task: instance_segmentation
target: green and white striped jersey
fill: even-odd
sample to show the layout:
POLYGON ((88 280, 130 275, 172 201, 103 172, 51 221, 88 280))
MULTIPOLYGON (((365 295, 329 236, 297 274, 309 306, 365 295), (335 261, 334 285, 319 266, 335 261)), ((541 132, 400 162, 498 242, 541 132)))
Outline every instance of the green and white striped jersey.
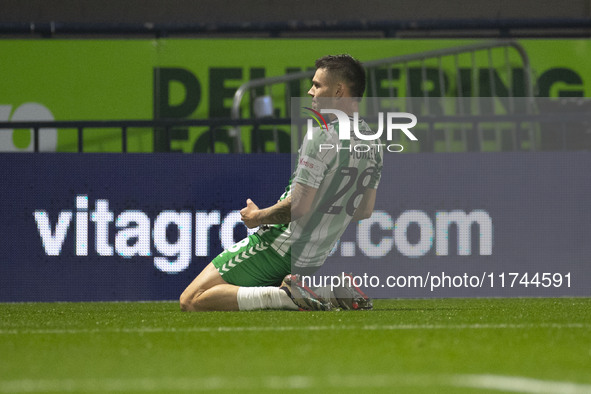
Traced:
MULTIPOLYGON (((353 130, 353 118, 351 118, 351 140, 339 140, 337 121, 331 122, 326 129, 314 128, 310 131, 312 138, 305 137, 299 153, 295 169, 288 186, 281 199, 285 198, 291 194, 292 184, 299 183, 317 189, 312 208, 308 214, 286 225, 274 226, 275 233, 271 245, 281 256, 291 259, 291 266, 300 268, 321 266, 350 222, 359 204, 366 189, 378 187, 381 175, 383 151, 379 149, 380 140, 368 141, 357 139, 353 130)), ((373 134, 365 121, 360 119, 357 126, 361 134, 373 134)))

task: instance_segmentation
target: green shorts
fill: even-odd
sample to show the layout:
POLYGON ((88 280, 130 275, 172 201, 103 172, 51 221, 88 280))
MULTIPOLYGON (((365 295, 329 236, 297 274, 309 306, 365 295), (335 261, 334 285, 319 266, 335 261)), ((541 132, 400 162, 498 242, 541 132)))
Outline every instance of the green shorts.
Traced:
POLYGON ((281 257, 260 235, 255 233, 230 247, 214 258, 212 262, 224 280, 233 285, 250 287, 259 286, 278 286, 286 275, 290 273, 291 269, 291 263, 289 258, 281 257))

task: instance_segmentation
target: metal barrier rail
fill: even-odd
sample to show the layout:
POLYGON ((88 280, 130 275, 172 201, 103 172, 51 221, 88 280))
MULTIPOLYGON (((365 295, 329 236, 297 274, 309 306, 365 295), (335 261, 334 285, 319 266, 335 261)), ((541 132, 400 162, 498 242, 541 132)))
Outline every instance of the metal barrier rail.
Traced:
MULTIPOLYGON (((443 49, 391 57, 362 63, 366 69, 372 69, 387 64, 402 64, 414 61, 419 61, 429 58, 439 58, 443 56, 457 55, 462 53, 509 46, 515 49, 522 56, 524 68, 527 74, 526 83, 526 89, 528 97, 533 97, 533 93, 532 86, 530 82, 531 74, 529 59, 525 50, 520 44, 514 41, 497 41, 443 49)), ((288 74, 274 77, 254 79, 243 84, 238 88, 234 95, 231 113, 232 119, 240 119, 240 106, 245 94, 250 90, 260 87, 312 78, 315 71, 308 71, 288 74)), ((370 83, 372 83, 372 77, 370 72, 370 83)))
MULTIPOLYGON (((378 92, 377 71, 387 71, 387 81, 394 82, 393 67, 398 66, 404 71, 407 97, 414 92, 410 84, 409 70, 414 70, 410 65, 419 64, 413 68, 420 72, 419 97, 443 97, 450 84, 446 79, 443 64, 443 58, 453 60, 454 71, 452 77, 456 79, 457 97, 466 97, 463 84, 471 83, 474 90, 473 97, 479 97, 484 96, 493 98, 497 96, 494 71, 498 68, 493 59, 493 50, 502 49, 502 70, 508 74, 508 85, 507 91, 510 99, 514 98, 515 84, 512 72, 514 68, 510 61, 509 49, 515 50, 521 60, 523 75, 524 90, 523 97, 534 97, 533 86, 531 82, 531 69, 529 59, 525 50, 518 42, 509 40, 499 40, 454 47, 389 57, 362 63, 367 72, 369 96, 378 92), (487 62, 486 75, 488 79, 488 90, 484 91, 477 82, 481 71, 478 67, 476 53, 485 53, 487 62), (470 57, 469 73, 463 73, 459 60, 460 56, 465 57, 470 57), (437 96, 427 90, 424 86, 426 82, 433 82, 441 94, 437 96), (437 81, 429 79, 427 63, 434 61, 436 65, 428 66, 436 71, 437 81)), ((283 89, 286 103, 291 97, 292 83, 301 91, 301 83, 306 80, 311 87, 311 79, 316 71, 312 70, 273 77, 255 79, 242 84, 235 93, 231 110, 231 117, 238 120, 241 116, 242 102, 246 94, 250 92, 250 104, 254 109, 254 103, 257 98, 265 95, 269 97, 273 97, 273 87, 279 85, 278 89, 283 89), (256 93, 262 89, 264 94, 256 93)), ((397 97, 391 82, 388 87, 387 97, 397 97)), ((292 136, 292 145, 297 145, 302 136, 292 136)), ((241 152, 242 148, 240 141, 236 139, 236 149, 241 152)), ((290 116, 289 104, 286 104, 286 115, 290 116)), ((251 118, 254 118, 254 110, 251 110, 251 118)), ((530 136, 533 144, 533 135, 530 136)))
MULTIPOLYGON (((470 124, 472 130, 478 130, 484 125, 506 122, 511 122, 517 125, 525 123, 550 125, 552 130, 552 145, 531 145, 529 150, 582 150, 591 151, 591 129, 587 129, 591 123, 591 115, 586 112, 573 113, 573 112, 562 113, 486 115, 461 115, 421 116, 418 121, 433 131, 435 124, 470 124), (572 123, 582 125, 586 128, 577 130, 578 134, 574 139, 568 136, 573 133, 572 123)), ((44 129, 75 129, 78 133, 78 153, 84 153, 83 137, 85 129, 98 128, 121 128, 122 150, 123 154, 127 152, 127 129, 132 128, 144 128, 151 129, 155 133, 162 128, 167 136, 174 127, 185 126, 208 127, 212 128, 222 126, 234 127, 239 126, 259 126, 266 125, 279 126, 292 125, 292 120, 288 118, 243 119, 237 120, 222 118, 216 118, 205 120, 176 119, 158 120, 119 120, 97 121, 34 121, 0 122, 0 133, 13 129, 33 129, 34 152, 39 152, 39 138, 44 129)), ((466 147, 465 151, 484 151, 483 141, 479 140, 477 146, 466 147)), ((215 133, 211 133, 210 145, 214 153, 215 133)), ((303 126, 305 119, 299 119, 303 126)), ((520 150, 513 147, 507 150, 520 150)))
POLYGON ((225 23, 82 23, 53 21, 49 22, 0 22, 0 34, 9 35, 36 34, 46 37, 57 35, 148 35, 156 37, 165 37, 171 35, 228 33, 267 33, 273 38, 283 33, 298 32, 373 31, 381 32, 384 37, 395 37, 399 32, 466 31, 497 31, 497 37, 515 38, 527 35, 518 30, 540 30, 536 36, 554 37, 560 29, 567 33, 560 37, 589 37, 589 32, 583 29, 591 29, 591 18, 555 18, 523 19, 519 18, 497 19, 480 19, 411 20, 395 21, 390 20, 374 21, 312 21, 225 23))
MULTIPOLYGON (((78 136, 78 152, 84 152, 83 139, 85 129, 96 128, 116 128, 121 129, 122 147, 122 152, 127 152, 127 130, 130 128, 145 128, 152 129, 154 134, 158 133, 158 129, 162 129, 166 139, 170 140, 170 133, 173 128, 181 126, 208 127, 212 128, 222 126, 239 126, 284 125, 290 123, 290 119, 260 119, 256 120, 244 119, 238 120, 223 118, 213 118, 209 119, 168 119, 146 120, 115 120, 93 121, 32 121, 0 122, 0 133, 10 129, 31 129, 33 132, 33 138, 34 152, 39 152, 39 135, 42 129, 73 129, 77 130, 78 136)), ((215 132, 210 133, 210 145, 213 153, 213 148, 215 141, 215 132)))

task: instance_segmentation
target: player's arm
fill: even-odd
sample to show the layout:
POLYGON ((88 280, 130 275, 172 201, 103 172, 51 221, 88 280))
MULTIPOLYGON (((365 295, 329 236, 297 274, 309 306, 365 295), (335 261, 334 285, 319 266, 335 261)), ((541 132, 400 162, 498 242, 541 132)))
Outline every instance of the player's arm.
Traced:
POLYGON ((375 203, 376 197, 376 193, 377 189, 372 188, 368 188, 364 193, 360 204, 356 210, 352 219, 353 221, 357 221, 369 218, 372 215, 375 203))
POLYGON ((259 209, 257 205, 249 199, 247 201, 247 206, 240 211, 242 220, 248 228, 253 228, 265 224, 286 224, 301 217, 310 211, 317 189, 299 183, 295 183, 291 195, 268 208, 259 209))

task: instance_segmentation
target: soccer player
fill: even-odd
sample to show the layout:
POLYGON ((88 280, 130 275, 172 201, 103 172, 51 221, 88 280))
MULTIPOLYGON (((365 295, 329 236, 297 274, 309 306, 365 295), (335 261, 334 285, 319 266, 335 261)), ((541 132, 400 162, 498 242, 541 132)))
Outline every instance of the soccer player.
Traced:
MULTIPOLYGON (((348 140, 339 141, 338 118, 329 118, 328 127, 311 129, 311 140, 307 134, 300 149, 297 165, 285 191, 275 205, 261 209, 249 198, 241 212, 242 220, 248 228, 260 227, 258 231, 229 248, 213 259, 185 290, 180 297, 181 309, 187 311, 277 309, 329 310, 333 306, 349 308, 351 303, 338 304, 334 294, 319 296, 299 282, 299 275, 309 275, 320 267, 350 222, 369 218, 372 214, 382 167, 381 154, 378 150, 359 155, 353 148, 361 142, 353 131, 355 127, 360 133, 372 135, 369 126, 360 118, 355 126, 353 113, 358 112, 358 106, 365 89, 365 72, 360 62, 348 55, 324 56, 315 62, 316 70, 309 93, 312 98, 312 105, 315 111, 332 108, 343 112, 349 116, 352 137, 348 140)), ((353 307, 371 308, 371 301, 350 283, 339 294, 357 299, 353 307)))

